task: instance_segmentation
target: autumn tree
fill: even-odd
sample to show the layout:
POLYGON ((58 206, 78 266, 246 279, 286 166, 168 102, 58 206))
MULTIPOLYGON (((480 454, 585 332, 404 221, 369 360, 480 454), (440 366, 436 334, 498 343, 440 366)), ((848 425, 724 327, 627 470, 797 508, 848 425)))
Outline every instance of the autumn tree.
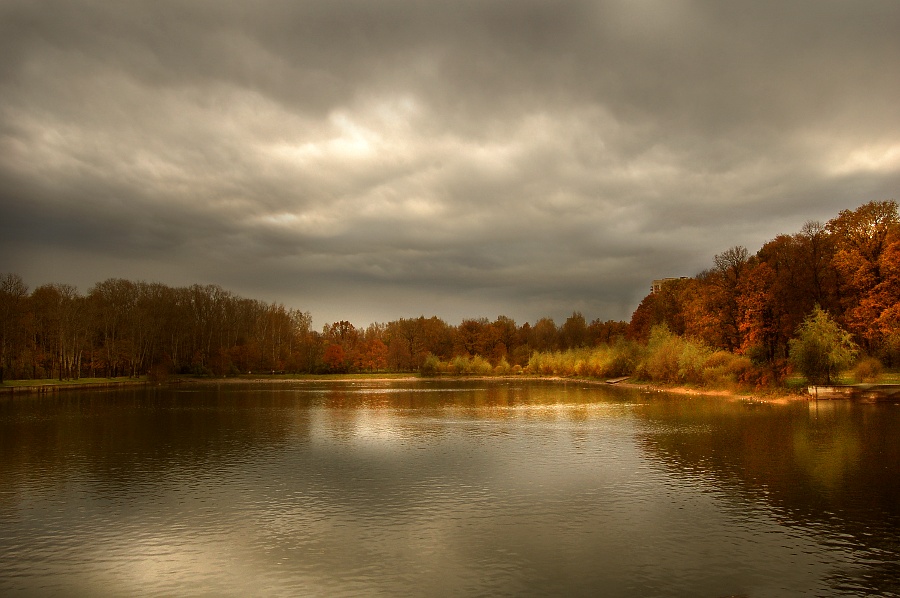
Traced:
POLYGON ((518 346, 518 332, 516 322, 512 319, 503 315, 499 315, 491 325, 493 327, 497 341, 494 348, 494 353, 491 357, 493 362, 496 363, 501 359, 510 357, 516 350, 518 346))
POLYGON ((84 300, 73 285, 66 284, 48 284, 37 288, 31 295, 31 303, 37 314, 40 328, 36 333, 35 340, 43 346, 46 358, 45 369, 50 373, 55 370, 60 380, 80 377, 80 365, 85 345, 86 327, 84 300))
POLYGON ((266 322, 266 326, 257 332, 257 338, 260 345, 262 354, 267 362, 262 365, 270 365, 273 370, 284 370, 291 357, 291 351, 295 341, 295 334, 290 311, 282 304, 274 304, 269 306, 263 305, 261 318, 266 322))
POLYGON ((141 281, 136 284, 136 301, 132 316, 128 322, 131 340, 128 356, 129 373, 133 378, 147 373, 152 365, 157 359, 156 353, 162 331, 165 324, 165 311, 164 303, 168 297, 165 291, 165 286, 159 283, 148 283, 141 281))
POLYGON ((531 344, 532 340, 532 328, 530 323, 526 322, 521 327, 516 328, 514 347, 511 351, 508 351, 509 360, 513 365, 526 366, 534 350, 531 344))
POLYGON ((817 221, 806 221, 800 232, 793 237, 797 248, 793 253, 793 263, 798 267, 798 275, 792 283, 801 295, 812 301, 812 305, 818 305, 828 309, 838 309, 838 274, 834 265, 835 243, 826 226, 817 221))
POLYGON ((900 363, 900 234, 893 231, 885 249, 879 257, 880 282, 871 289, 852 312, 857 319, 867 323, 863 330, 862 335, 868 346, 872 349, 889 365, 894 366, 900 363))
POLYGON ((844 330, 823 310, 816 305, 813 310, 798 329, 796 338, 790 340, 790 360, 811 384, 830 384, 842 370, 850 366, 858 351, 850 333, 844 330))
POLYGON ((635 310, 632 314, 626 333, 626 337, 631 340, 636 341, 646 342, 649 338, 652 327, 662 322, 657 315, 657 306, 659 299, 655 293, 650 293, 643 298, 635 310))
POLYGON ((429 353, 428 340, 429 322, 423 317, 409 319, 402 319, 388 323, 385 335, 388 340, 387 344, 389 349, 388 358, 389 368, 398 371, 418 371, 429 353))
POLYGON ((685 335, 702 336, 702 332, 708 324, 703 318, 709 313, 705 303, 701 304, 696 300, 706 297, 707 293, 697 293, 696 288, 701 285, 702 275, 696 279, 682 278, 665 280, 659 288, 646 296, 633 314, 626 330, 626 336, 633 340, 648 341, 652 326, 665 324, 668 330, 677 335, 685 335))
POLYGON ((325 348, 323 356, 323 361, 329 372, 336 373, 342 373, 347 371, 347 357, 345 352, 340 344, 328 344, 325 348))
POLYGON ((885 279, 886 269, 890 270, 891 253, 885 256, 885 252, 897 240, 898 218, 898 207, 895 201, 872 201, 852 211, 844 210, 826 225, 834 240, 836 250, 832 261, 840 276, 841 305, 847 327, 862 341, 869 352, 876 352, 884 338, 872 324, 879 319, 884 311, 895 305, 899 298, 890 293, 890 283, 885 279))
POLYGON ((389 351, 388 347, 380 338, 374 337, 363 340, 359 345, 354 357, 354 367, 359 370, 373 372, 387 369, 389 351))
POLYGON ((773 294, 775 273, 766 262, 755 262, 747 271, 742 281, 737 303, 741 344, 740 351, 758 362, 774 362, 778 354, 779 344, 779 329, 778 309, 773 294))
POLYGON ((563 349, 576 348, 584 346, 587 340, 587 323, 581 312, 575 311, 563 324, 560 330, 560 341, 563 349))
POLYGON ((529 344, 534 350, 542 352, 555 351, 559 349, 559 331, 553 319, 546 317, 538 320, 531 329, 529 344))
POLYGON ((739 299, 743 278, 748 269, 749 253, 744 246, 735 246, 714 257, 714 267, 708 278, 712 292, 707 296, 708 301, 707 306, 709 312, 715 315, 718 322, 718 337, 712 345, 733 352, 742 346, 742 337, 739 299))
POLYGON ((126 335, 125 319, 129 317, 135 303, 134 283, 123 279, 108 279, 95 285, 88 291, 88 300, 93 317, 100 351, 96 356, 101 362, 101 367, 107 378, 118 375, 119 363, 124 360, 124 350, 121 346, 129 341, 126 335))
POLYGON ((622 321, 610 320, 602 321, 598 318, 593 320, 587 327, 586 336, 586 344, 589 346, 595 346, 603 344, 611 344, 617 341, 620 337, 624 337, 629 324, 622 321))
POLYGON ((472 356, 478 355, 488 357, 493 352, 494 346, 499 340, 499 336, 486 317, 476 319, 466 319, 461 322, 456 331, 454 346, 454 354, 472 356))
POLYGON ((291 332, 289 339, 287 368, 296 372, 314 372, 318 349, 318 344, 313 334, 311 313, 292 308, 288 313, 291 332))
POLYGON ((743 350, 763 356, 769 361, 786 356, 788 342, 806 315, 815 303, 813 297, 820 296, 812 290, 808 283, 815 278, 810 276, 810 265, 803 259, 805 239, 801 236, 780 235, 764 245, 757 253, 755 263, 748 271, 743 284, 740 302, 743 350))
POLYGON ((25 344, 24 329, 24 321, 26 314, 26 302, 28 294, 28 289, 20 276, 10 273, 0 275, 0 383, 3 383, 5 372, 10 371, 14 359, 19 356, 25 344))
POLYGON ((443 320, 435 316, 429 318, 419 317, 418 324, 423 339, 425 355, 431 354, 443 359, 448 359, 452 356, 454 333, 454 329, 443 320))

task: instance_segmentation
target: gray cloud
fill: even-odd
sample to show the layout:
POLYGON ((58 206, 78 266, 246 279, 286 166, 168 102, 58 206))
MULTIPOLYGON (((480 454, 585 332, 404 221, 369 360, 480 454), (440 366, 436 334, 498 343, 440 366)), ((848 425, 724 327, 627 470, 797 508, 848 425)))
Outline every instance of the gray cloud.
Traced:
POLYGON ((32 285, 53 281, 87 286, 109 276, 159 280, 168 284, 215 282, 246 295, 311 310, 318 323, 346 317, 358 323, 425 314, 449 319, 504 313, 522 321, 583 311, 587 317, 627 319, 654 277, 694 274, 710 264, 713 255, 739 242, 753 251, 776 234, 796 232, 807 219, 825 220, 869 200, 893 198, 900 178, 899 126, 900 8, 892 1, 853 3, 833 1, 728 3, 650 0, 627 2, 363 2, 0 2, 0 269, 21 273, 32 285))

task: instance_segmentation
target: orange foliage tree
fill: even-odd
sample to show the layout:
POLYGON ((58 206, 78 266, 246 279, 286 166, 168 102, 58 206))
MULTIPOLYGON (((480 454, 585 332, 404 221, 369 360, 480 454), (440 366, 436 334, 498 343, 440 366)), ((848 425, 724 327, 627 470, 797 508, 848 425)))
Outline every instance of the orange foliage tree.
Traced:
POLYGON ((898 207, 895 201, 868 202, 854 211, 844 210, 826 226, 833 236, 836 248, 833 262, 840 275, 841 306, 846 327, 854 333, 868 352, 873 353, 880 351, 886 339, 885 330, 890 335, 893 309, 900 299, 890 275, 894 270, 897 253, 892 246, 898 242, 898 207), (887 326, 878 325, 879 320, 887 326))
POLYGON ((347 371, 347 357, 345 352, 340 344, 330 344, 325 347, 325 350, 323 356, 323 362, 328 371, 335 373, 342 373, 347 371))

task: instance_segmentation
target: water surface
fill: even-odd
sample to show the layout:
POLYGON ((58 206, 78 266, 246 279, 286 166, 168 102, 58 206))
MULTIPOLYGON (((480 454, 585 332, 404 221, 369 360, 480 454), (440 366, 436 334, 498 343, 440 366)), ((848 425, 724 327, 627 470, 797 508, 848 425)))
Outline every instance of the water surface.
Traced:
POLYGON ((598 595, 613 596, 785 596, 900 595, 900 406, 842 403, 770 405, 550 382, 395 381, 192 386, 69 393, 0 400, 0 595, 123 596, 127 595, 490 596, 598 595))

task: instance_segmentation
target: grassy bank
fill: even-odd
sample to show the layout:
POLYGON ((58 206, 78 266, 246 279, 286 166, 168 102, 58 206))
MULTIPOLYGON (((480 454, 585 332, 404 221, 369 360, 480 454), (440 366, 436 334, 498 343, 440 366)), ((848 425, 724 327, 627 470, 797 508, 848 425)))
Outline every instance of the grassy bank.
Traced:
MULTIPOLYGON (((224 378, 181 376, 172 376, 162 380, 150 380, 146 377, 134 378, 87 378, 60 381, 53 379, 7 381, 0 385, 0 394, 40 394, 68 390, 88 390, 161 383, 170 384, 269 383, 314 381, 384 381, 426 378, 469 379, 522 379, 575 381, 590 384, 606 384, 608 380, 628 377, 615 386, 684 394, 702 394, 777 400, 792 397, 807 397, 807 381, 800 375, 789 375, 780 385, 754 386, 739 383, 736 376, 742 370, 720 363, 721 357, 710 359, 716 352, 708 355, 704 363, 711 366, 715 374, 686 379, 677 372, 689 370, 676 367, 677 359, 671 363, 670 378, 652 378, 646 375, 647 364, 633 368, 644 374, 623 372, 619 366, 627 362, 623 356, 623 348, 600 347, 596 349, 583 349, 549 353, 536 353, 525 368, 501 363, 495 367, 480 357, 458 358, 446 363, 431 361, 429 369, 421 374, 406 373, 306 374, 243 375, 224 378)), ((900 384, 900 372, 880 373, 876 382, 884 384, 900 384)), ((847 371, 837 380, 836 384, 853 384, 859 381, 852 371, 847 371)), ((624 355, 636 356, 627 348, 624 355)))
POLYGON ((200 383, 205 382, 279 382, 302 381, 334 381, 399 380, 419 377, 419 373, 373 372, 365 373, 319 374, 264 374, 260 375, 246 374, 219 378, 214 377, 173 376, 167 380, 171 382, 187 381, 200 383))
POLYGON ((0 394, 16 394, 45 393, 69 390, 81 390, 144 385, 148 383, 147 376, 135 378, 84 378, 64 380, 47 379, 8 380, 0 385, 0 394))
POLYGON ((154 384, 245 382, 331 381, 378 380, 408 379, 412 377, 418 377, 418 374, 402 373, 362 373, 360 374, 305 374, 243 375, 224 378, 183 376, 172 376, 151 379, 146 376, 135 378, 85 378, 65 380, 43 379, 9 380, 0 385, 0 394, 38 394, 69 390, 85 390, 154 384))

